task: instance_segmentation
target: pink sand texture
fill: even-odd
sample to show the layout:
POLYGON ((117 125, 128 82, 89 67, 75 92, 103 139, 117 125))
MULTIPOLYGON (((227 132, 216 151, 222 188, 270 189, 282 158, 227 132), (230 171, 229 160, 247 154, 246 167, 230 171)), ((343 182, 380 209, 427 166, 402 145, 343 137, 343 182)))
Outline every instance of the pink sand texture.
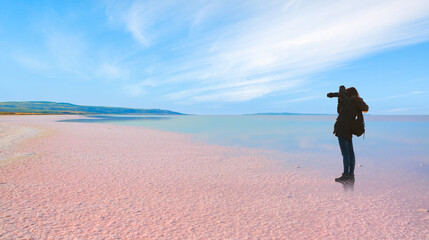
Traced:
POLYGON ((35 153, 31 155, 22 155, 0 163, 0 239, 429 239, 427 213, 402 208, 401 199, 392 199, 389 193, 372 194, 346 193, 330 179, 299 174, 302 170, 282 168, 259 151, 248 149, 217 146, 194 142, 186 135, 134 127, 87 123, 56 122, 56 120, 77 117, 53 116, 16 116, 0 118, 0 123, 27 126, 43 130, 39 137, 30 138, 11 148, 16 153, 35 153), (325 186, 335 186, 338 191, 324 191, 325 186))

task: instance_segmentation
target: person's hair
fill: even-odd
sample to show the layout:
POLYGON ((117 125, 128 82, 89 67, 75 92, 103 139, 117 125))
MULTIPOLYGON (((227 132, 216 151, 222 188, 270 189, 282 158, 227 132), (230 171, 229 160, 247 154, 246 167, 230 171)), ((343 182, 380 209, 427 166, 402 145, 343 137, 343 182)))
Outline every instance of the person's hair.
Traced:
POLYGON ((351 87, 349 88, 347 88, 346 91, 346 95, 350 97, 355 96, 360 97, 360 96, 357 90, 355 89, 357 88, 351 87))

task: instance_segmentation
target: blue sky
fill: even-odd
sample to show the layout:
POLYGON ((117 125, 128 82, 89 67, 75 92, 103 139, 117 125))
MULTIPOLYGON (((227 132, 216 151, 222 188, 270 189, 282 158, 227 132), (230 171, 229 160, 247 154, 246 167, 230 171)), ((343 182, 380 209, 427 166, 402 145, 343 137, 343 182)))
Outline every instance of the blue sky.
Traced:
POLYGON ((312 0, 269 1, 249 0, 142 1, 19 1, 0 0, 0 78, 1 90, 0 101, 33 101, 37 100, 69 102, 74 104, 166 109, 195 114, 235 114, 268 112, 336 113, 336 100, 326 98, 326 92, 337 91, 339 85, 355 86, 368 105, 372 114, 429 114, 429 1, 425 0, 312 0))

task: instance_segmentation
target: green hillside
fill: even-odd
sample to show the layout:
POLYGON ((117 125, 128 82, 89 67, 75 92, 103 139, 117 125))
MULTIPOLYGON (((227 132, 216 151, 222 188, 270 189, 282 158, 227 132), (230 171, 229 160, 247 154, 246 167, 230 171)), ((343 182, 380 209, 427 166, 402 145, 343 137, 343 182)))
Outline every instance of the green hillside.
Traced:
POLYGON ((0 114, 122 114, 127 115, 125 114, 168 115, 183 115, 180 113, 167 110, 157 109, 142 109, 124 108, 114 107, 92 106, 84 106, 76 105, 68 103, 61 103, 42 101, 30 101, 26 102, 0 102, 0 114))

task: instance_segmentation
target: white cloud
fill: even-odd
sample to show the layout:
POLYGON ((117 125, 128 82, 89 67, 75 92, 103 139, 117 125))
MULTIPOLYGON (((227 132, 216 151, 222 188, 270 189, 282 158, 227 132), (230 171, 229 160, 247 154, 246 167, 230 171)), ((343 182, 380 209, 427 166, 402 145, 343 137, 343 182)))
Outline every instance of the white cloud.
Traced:
POLYGON ((393 99, 398 98, 407 97, 417 95, 423 94, 425 92, 421 91, 412 91, 411 93, 407 93, 398 95, 394 95, 380 98, 372 99, 367 100, 369 101, 380 101, 393 99))
POLYGON ((259 97, 261 97, 273 91, 270 88, 262 85, 258 86, 259 85, 252 85, 250 86, 237 88, 235 89, 228 89, 221 91, 217 91, 206 94, 194 96, 190 98, 198 102, 211 101, 217 101, 236 102, 247 101, 259 97))
POLYGON ((130 9, 128 14, 126 17, 126 27, 128 31, 132 33, 133 37, 141 44, 144 45, 149 45, 149 40, 147 36, 146 37, 144 32, 145 28, 145 24, 149 25, 143 21, 143 10, 145 9, 140 2, 135 2, 130 9))
POLYGON ((137 83, 125 85, 123 89, 128 95, 135 97, 141 96, 141 95, 145 94, 146 90, 146 88, 156 86, 156 83, 150 80, 145 80, 137 83))
POLYGON ((103 78, 110 79, 117 79, 124 80, 129 77, 129 72, 126 70, 114 64, 108 63, 104 63, 100 65, 100 66, 96 71, 96 75, 103 78))
POLYGON ((320 95, 315 95, 317 96, 309 96, 296 98, 290 99, 283 101, 277 103, 292 103, 308 101, 318 98, 320 98, 320 95))
MULTIPOLYGON (((133 2, 127 7, 122 6, 120 19, 122 19, 125 28, 133 37, 138 43, 145 47, 157 44, 158 41, 163 39, 160 39, 176 32, 182 28, 187 29, 191 27, 190 25, 198 25, 199 22, 202 21, 207 12, 200 12, 194 23, 191 23, 193 14, 195 16, 195 9, 206 5, 202 5, 197 2, 190 1, 186 2, 170 0, 165 0, 161 1, 155 0, 148 0, 144 1, 138 0, 133 2)), ((108 14, 112 18, 116 13, 111 8, 108 14)))
POLYGON ((17 62, 29 69, 34 70, 43 71, 49 69, 49 66, 45 63, 42 61, 35 58, 20 54, 16 54, 12 56, 17 62))
POLYGON ((300 81, 296 80, 283 82, 281 79, 275 79, 275 77, 266 77, 247 81, 233 81, 225 83, 213 85, 207 87, 185 90, 177 92, 167 95, 168 98, 176 100, 187 98, 199 102, 211 101, 232 102, 239 102, 246 101, 269 94, 275 90, 285 90, 293 88, 300 85, 300 81), (272 83, 276 81, 278 83, 272 83), (270 83, 272 84, 265 84, 270 83))
POLYGON ((246 101, 264 96, 273 92, 288 91, 294 88, 309 87, 309 76, 362 56, 387 49, 429 40, 429 2, 425 0, 363 0, 359 1, 351 0, 338 1, 334 0, 272 1, 242 0, 244 1, 221 1, 213 8, 213 1, 196 2, 168 1, 135 1, 119 20, 124 22, 125 30, 131 32, 136 41, 147 47, 163 43, 164 39, 175 40, 157 47, 153 50, 168 49, 175 56, 162 55, 157 64, 164 75, 156 80, 161 84, 175 86, 178 90, 167 95, 171 99, 194 101, 246 101), (184 34, 191 28, 195 28, 192 35, 184 34), (168 61, 163 63, 162 59, 167 57, 168 61))

